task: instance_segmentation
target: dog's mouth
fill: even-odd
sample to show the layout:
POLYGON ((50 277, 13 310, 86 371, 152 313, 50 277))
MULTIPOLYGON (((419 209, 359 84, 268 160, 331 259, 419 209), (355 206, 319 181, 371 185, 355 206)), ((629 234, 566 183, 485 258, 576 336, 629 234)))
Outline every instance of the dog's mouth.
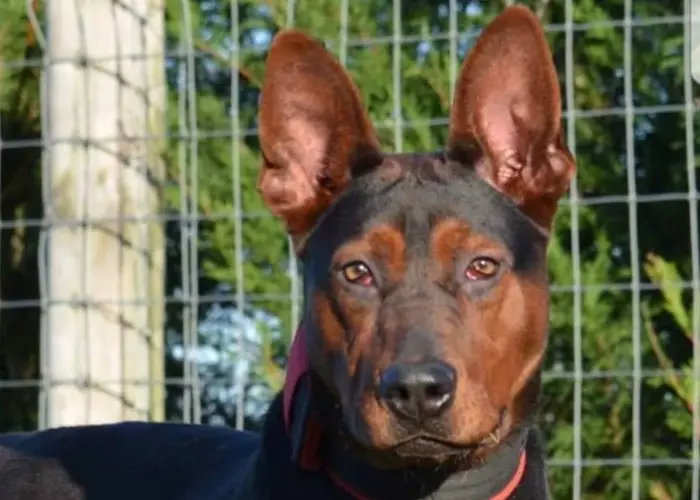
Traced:
POLYGON ((429 432, 424 430, 405 435, 388 446, 377 447, 370 444, 352 431, 350 426, 341 425, 339 429, 344 436, 346 444, 365 460, 379 467, 388 469, 403 468, 408 465, 415 466, 428 466, 432 467, 447 463, 459 463, 461 467, 469 467, 481 462, 493 453, 500 449, 506 438, 514 429, 509 422, 508 413, 505 409, 499 412, 500 418, 491 430, 468 442, 458 441, 446 434, 429 432))
POLYGON ((430 456, 445 457, 460 455, 465 456, 480 455, 499 446, 507 433, 506 425, 508 413, 506 409, 499 411, 499 419, 495 426, 488 432, 472 442, 467 443, 457 442, 444 437, 432 434, 420 433, 413 434, 402 439, 395 444, 391 450, 399 456, 408 457, 426 457, 430 456))

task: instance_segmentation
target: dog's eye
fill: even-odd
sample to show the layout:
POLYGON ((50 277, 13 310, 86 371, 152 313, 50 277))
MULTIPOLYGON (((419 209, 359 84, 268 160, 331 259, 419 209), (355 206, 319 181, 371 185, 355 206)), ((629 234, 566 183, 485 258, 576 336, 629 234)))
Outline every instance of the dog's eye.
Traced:
POLYGON ((473 281, 487 279, 496 275, 500 268, 500 264, 494 259, 487 257, 480 257, 475 259, 470 263, 465 272, 466 278, 473 281))
POLYGON ((342 271, 343 276, 349 283, 365 286, 372 286, 374 283, 374 278, 367 265, 361 262, 353 262, 343 266, 342 271))

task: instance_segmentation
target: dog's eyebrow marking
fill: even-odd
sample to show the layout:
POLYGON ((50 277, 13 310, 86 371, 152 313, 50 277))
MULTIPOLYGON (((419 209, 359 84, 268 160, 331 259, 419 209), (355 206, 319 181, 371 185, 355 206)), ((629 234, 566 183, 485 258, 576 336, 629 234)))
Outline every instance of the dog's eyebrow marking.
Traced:
POLYGON ((383 224, 370 230, 366 238, 374 256, 380 261, 389 279, 393 282, 399 281, 405 273, 406 267, 406 243, 405 236, 399 229, 387 224, 383 224))
POLYGON ((505 251, 503 245, 473 230, 465 221, 456 218, 448 217, 435 223, 431 232, 430 241, 430 251, 435 261, 440 264, 442 272, 448 272, 453 266, 456 255, 461 252, 475 251, 491 249, 492 250, 505 251))
POLYGON ((404 234, 393 225, 382 223, 371 228, 357 239, 345 245, 339 250, 337 258, 350 258, 354 255, 361 254, 367 254, 373 258, 381 268, 385 278, 394 283, 401 280, 405 272, 407 264, 406 259, 406 243, 404 234))

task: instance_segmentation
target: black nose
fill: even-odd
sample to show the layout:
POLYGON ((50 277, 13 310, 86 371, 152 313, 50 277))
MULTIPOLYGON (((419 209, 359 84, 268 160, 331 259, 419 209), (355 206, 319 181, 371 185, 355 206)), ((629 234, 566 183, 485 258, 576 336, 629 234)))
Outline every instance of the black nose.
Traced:
POLYGON ((456 385, 456 373, 454 367, 439 361, 414 364, 393 364, 382 374, 379 385, 379 396, 397 416, 414 420, 421 420, 440 416, 449 406, 453 399, 456 385))

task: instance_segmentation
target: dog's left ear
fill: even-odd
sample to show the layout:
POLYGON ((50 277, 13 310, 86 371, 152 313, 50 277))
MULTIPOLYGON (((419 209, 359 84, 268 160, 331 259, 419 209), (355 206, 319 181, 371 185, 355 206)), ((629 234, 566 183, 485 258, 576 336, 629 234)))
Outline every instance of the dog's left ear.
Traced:
POLYGON ((549 229, 557 207, 558 200, 564 195, 575 172, 575 161, 562 140, 560 124, 561 114, 561 100, 557 76, 550 51, 539 21, 531 11, 522 6, 515 6, 507 9, 493 20, 482 33, 462 67, 457 84, 450 120, 449 153, 452 157, 474 164, 480 176, 519 205, 522 210, 544 228, 549 229))

